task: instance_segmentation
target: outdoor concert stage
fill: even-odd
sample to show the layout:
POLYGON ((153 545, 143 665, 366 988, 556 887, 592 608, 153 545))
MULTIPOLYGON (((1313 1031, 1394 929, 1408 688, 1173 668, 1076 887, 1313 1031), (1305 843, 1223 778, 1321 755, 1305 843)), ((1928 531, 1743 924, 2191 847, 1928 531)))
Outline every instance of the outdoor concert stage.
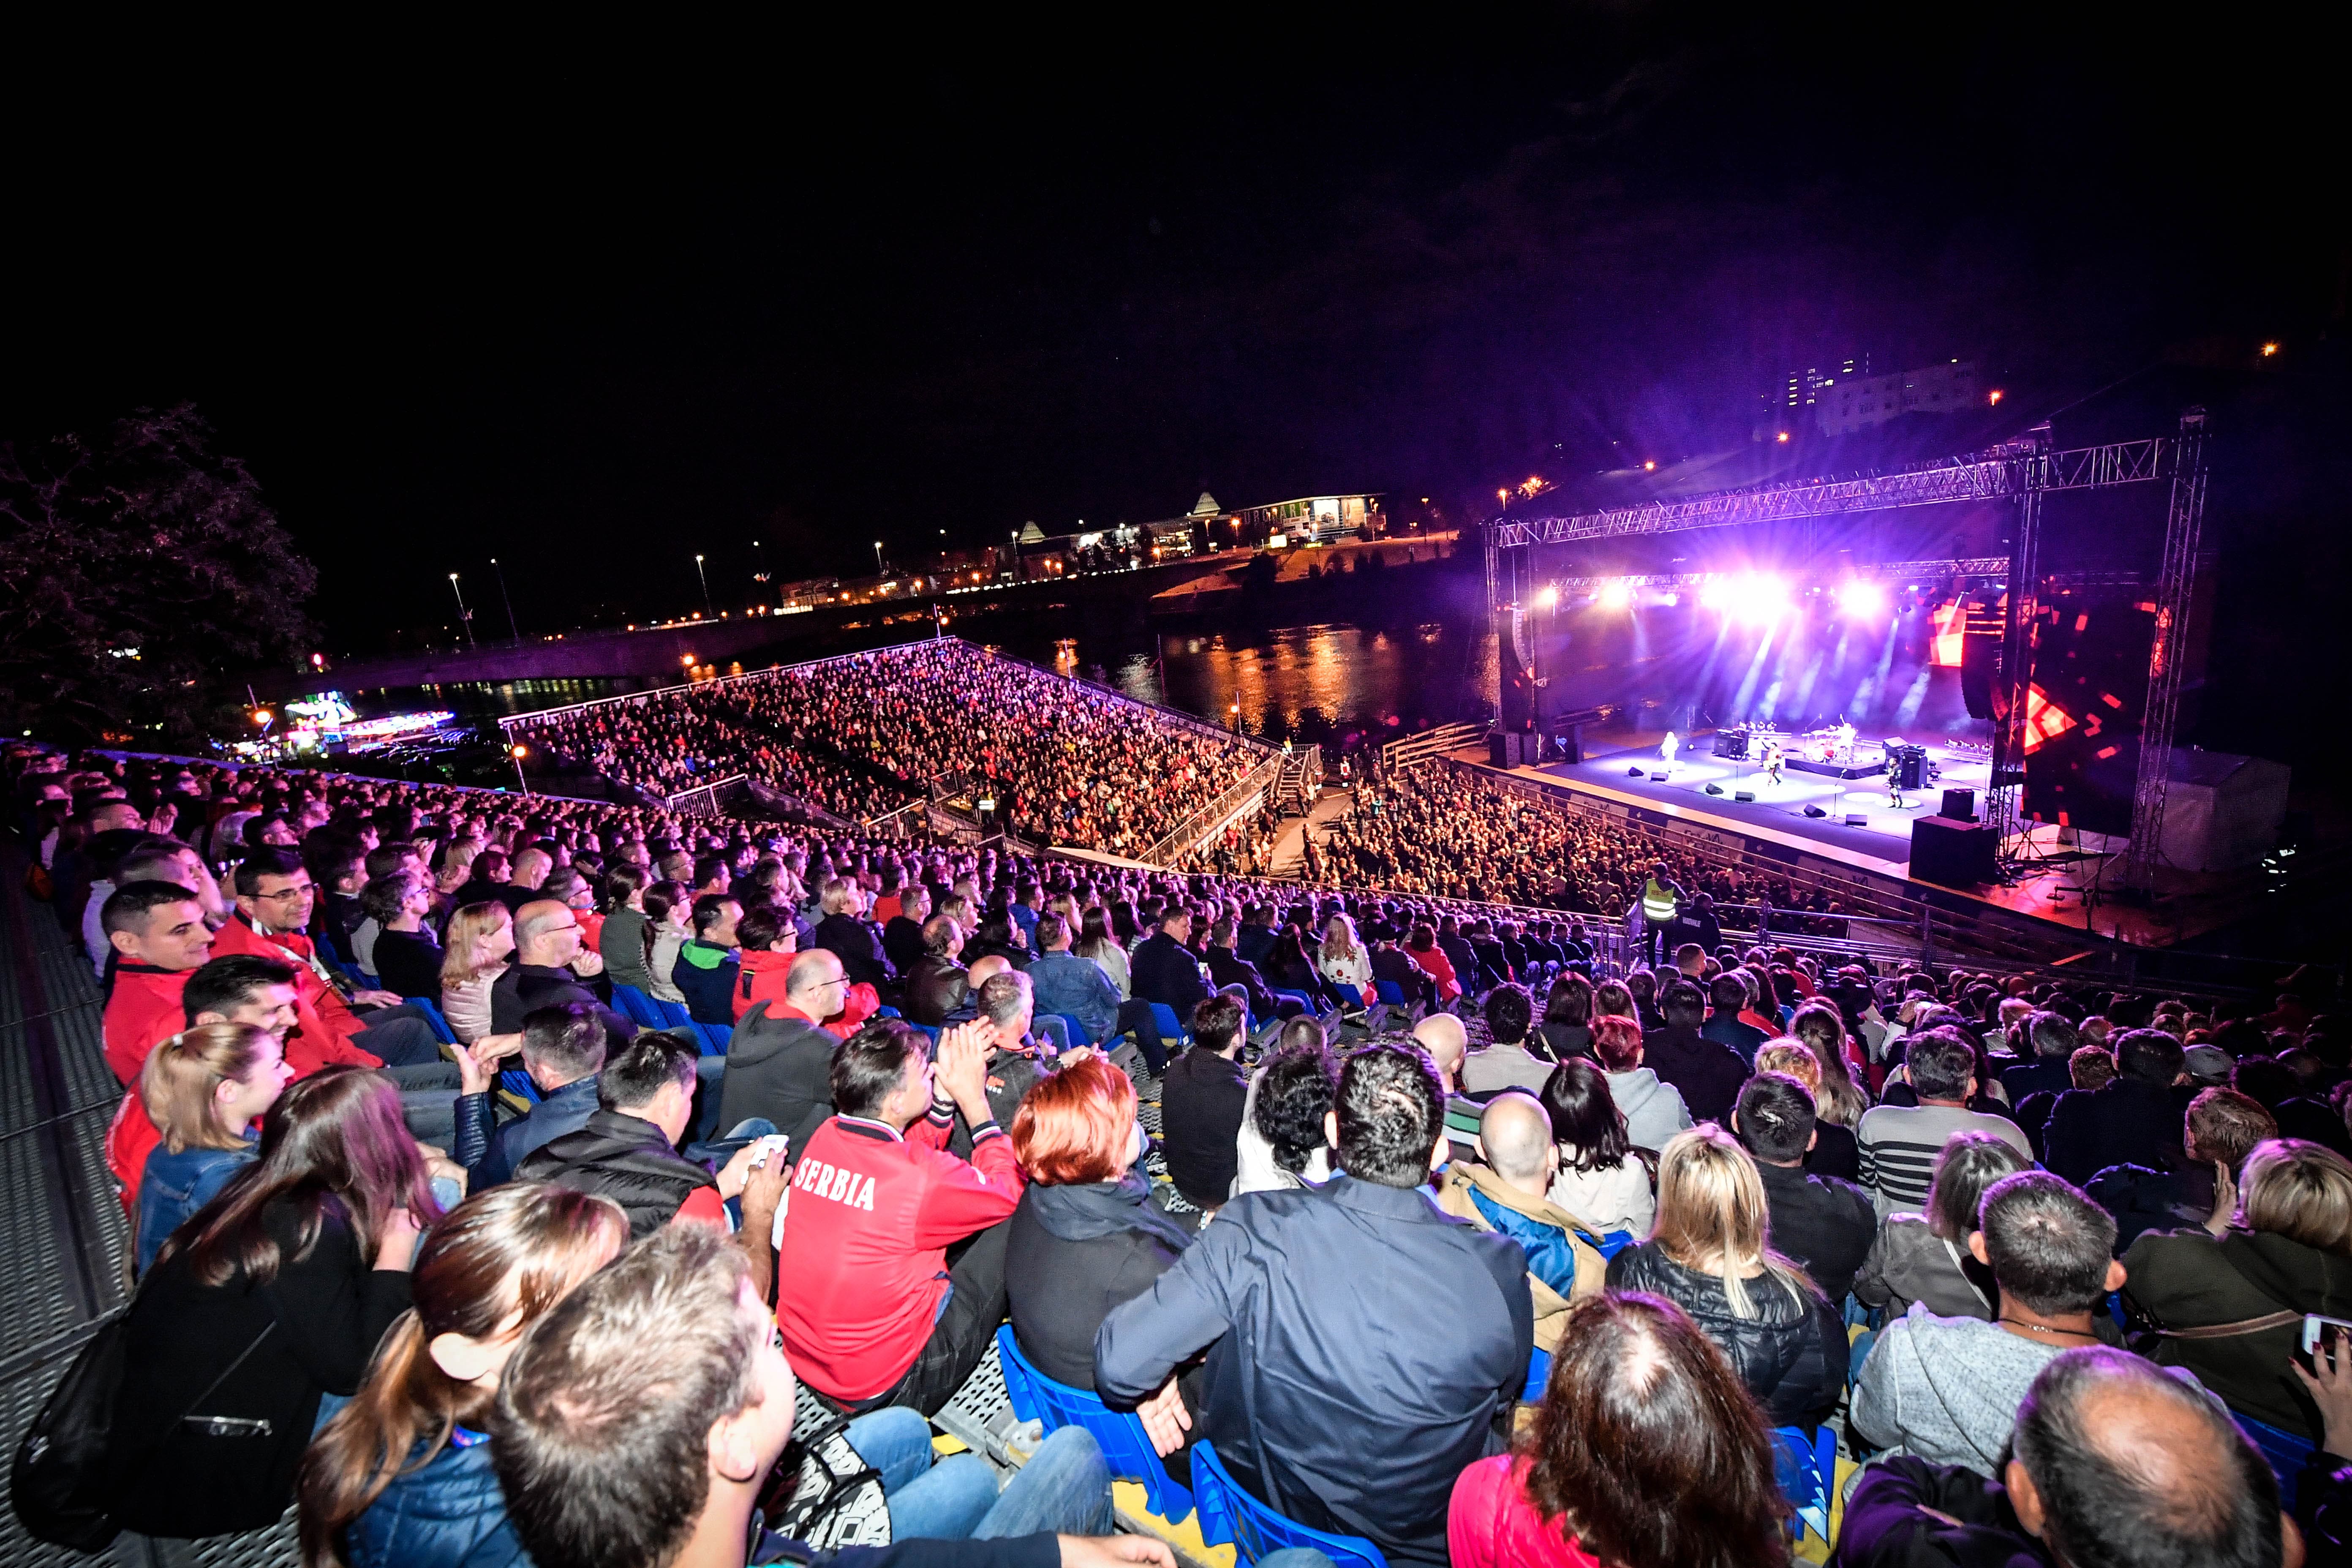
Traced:
MULTIPOLYGON (((1451 753, 1456 763, 1567 791, 1623 815, 1675 826, 1797 865, 1883 879, 1889 891, 1916 895, 1922 888, 1909 874, 1911 823, 1938 812, 1944 787, 1975 789, 1980 814, 1990 767, 1980 752, 1953 752, 1941 741, 1920 740, 1940 762, 1942 775, 1926 790, 1906 793, 1906 810, 1890 809, 1881 777, 1852 781, 1790 770, 1780 785, 1766 784, 1757 763, 1716 758, 1706 731, 1688 740, 1664 782, 1648 776, 1664 769, 1656 734, 1620 732, 1617 750, 1591 749, 1582 763, 1552 763, 1491 771, 1483 748, 1451 753), (1829 815, 1807 818, 1801 809, 1810 801, 1829 815), (1866 818, 1862 826, 1846 826, 1849 812, 1866 818), (1704 793, 1710 781, 1723 787, 1721 796, 1704 793), (1756 794, 1753 803, 1736 800, 1740 789, 1756 794)), ((2056 828, 2038 824, 2029 837, 2030 858, 2008 882, 1946 891, 2041 922, 2144 946, 2167 946, 2242 914, 2252 883, 2243 875, 2164 873, 2158 907, 2137 907, 2103 897, 2085 909, 2085 887, 2113 888, 2121 862, 2122 840, 2097 841, 2098 853, 2059 842, 2056 828)))
POLYGON ((1885 788, 1882 763, 1849 765, 1790 761, 1780 784, 1769 782, 1759 763, 1712 756, 1709 733, 1689 737, 1671 767, 1661 757, 1656 744, 1614 751, 1590 751, 1583 763, 1545 763, 1532 770, 1545 776, 1604 786, 1643 798, 1793 835, 1848 856, 1876 862, 1872 868, 1901 876, 1910 857, 1911 822, 1938 814, 1943 789, 1974 790, 1979 803, 1990 785, 1990 762, 1983 751, 1926 741, 1930 761, 1941 767, 1941 777, 1904 795, 1905 809, 1892 808, 1885 788), (1808 804, 1828 814, 1818 818, 1804 815, 1808 804), (1849 814, 1865 817, 1862 826, 1848 826, 1849 814), (1754 794, 1753 803, 1736 799, 1741 791, 1754 794), (1706 794, 1710 783, 1721 788, 1720 796, 1706 794))

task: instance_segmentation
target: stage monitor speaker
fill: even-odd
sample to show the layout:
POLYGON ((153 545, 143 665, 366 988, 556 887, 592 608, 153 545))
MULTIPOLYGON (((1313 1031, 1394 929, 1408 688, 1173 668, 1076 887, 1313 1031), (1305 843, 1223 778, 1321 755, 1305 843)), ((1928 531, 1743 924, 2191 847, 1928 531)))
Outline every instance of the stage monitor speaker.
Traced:
POLYGON ((1855 827, 1866 827, 1870 822, 1867 815, 1863 813, 1848 813, 1844 818, 1844 826, 1855 827))
POLYGON ((1710 782, 1705 785, 1704 793, 1712 796, 1719 796, 1726 793, 1719 783, 1710 782))
POLYGON ((1812 804, 1807 804, 1802 808, 1802 813, 1806 817, 1818 819, 1825 817, 1829 815, 1823 808, 1812 804))
POLYGON ((1652 782, 1667 782, 1669 775, 1668 771, 1659 770, 1651 772, 1648 776, 1652 782))
POLYGON ((1941 816, 1952 820, 1969 821, 1975 819, 1975 791, 1966 788, 1948 788, 1942 792, 1941 816))
POLYGON ((1584 760, 1580 724, 1566 724, 1559 729, 1554 740, 1559 761, 1570 763, 1581 763, 1584 760))
POLYGON ((1736 801, 1743 803, 1754 803, 1757 798, 1756 792, 1748 790, 1737 791, 1734 797, 1736 801))
POLYGON ((1516 760, 1513 752, 1516 737, 1515 732, 1502 731, 1488 734, 1489 765, 1498 769, 1508 768, 1516 760))
POLYGON ((1991 881, 1995 877, 1999 833, 1987 825, 1935 816, 1914 820, 1909 870, 1914 879, 1960 889, 1991 881))
POLYGON ((1644 769, 1638 766, 1627 768, 1627 776, 1636 778, 1643 777, 1644 769))

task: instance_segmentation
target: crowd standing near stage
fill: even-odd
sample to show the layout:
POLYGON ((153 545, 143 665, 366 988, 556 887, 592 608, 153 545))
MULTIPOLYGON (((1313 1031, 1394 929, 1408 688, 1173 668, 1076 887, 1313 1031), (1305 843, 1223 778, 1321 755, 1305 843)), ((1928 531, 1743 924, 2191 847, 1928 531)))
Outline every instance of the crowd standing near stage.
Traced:
MULTIPOLYGON (((1432 769, 1385 781, 1323 850, 1333 890, 627 807, 295 772, 66 754, 18 744, 4 755, 27 879, 106 985, 105 1057, 124 1088, 106 1151, 133 1227, 136 1270, 100 1487, 112 1523, 149 1537, 199 1538, 266 1526, 296 1505, 308 1564, 1173 1563, 1156 1536, 1115 1532, 1109 1456, 1082 1426, 1043 1435, 1009 1480, 979 1454, 935 1455, 929 1423, 1008 1334, 1035 1373, 1135 1416, 1167 1479, 1197 1489, 1217 1471, 1288 1521, 1370 1542, 1391 1563, 1754 1564, 1829 1553, 1839 1563, 2268 1563, 2342 1560, 2352 1494, 2352 1352, 2305 1316, 2352 1317, 2352 1030, 2329 976, 2298 971, 2260 995, 2174 998, 2092 981, 1899 964, 1727 938, 1698 898, 1740 874, 1432 769), (1801 1521, 1783 1454, 1826 1429, 1844 1457, 1801 1521)), ((1148 839, 1250 761, 1205 732, 1132 734, 1082 689, 1060 701, 938 648, 991 699, 945 705, 894 692, 888 658, 694 716, 674 704, 541 735, 656 785, 735 765, 754 732, 910 782, 955 767, 1008 781, 1016 819, 1108 846, 1148 839)))

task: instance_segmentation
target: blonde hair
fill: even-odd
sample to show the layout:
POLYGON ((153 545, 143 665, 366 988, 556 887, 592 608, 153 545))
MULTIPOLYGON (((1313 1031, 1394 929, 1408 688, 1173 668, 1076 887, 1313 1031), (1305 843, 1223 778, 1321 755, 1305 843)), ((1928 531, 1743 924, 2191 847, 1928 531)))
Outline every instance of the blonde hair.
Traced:
POLYGON ((463 907, 453 914, 448 926, 442 977, 444 986, 462 986, 477 983, 491 967, 479 954, 483 942, 497 931, 512 926, 512 916, 504 904, 491 900, 463 907))
POLYGON ((1353 921, 1343 912, 1333 915, 1327 924, 1325 934, 1325 944, 1343 956, 1353 956, 1361 950, 1353 921))
POLYGON ((1719 1274, 1731 1311, 1742 1319, 1758 1315, 1742 1277, 1758 1270, 1773 1278, 1799 1300, 1820 1293, 1800 1266, 1769 1248, 1768 1201, 1753 1160, 1731 1135, 1712 1123, 1702 1123, 1670 1139, 1660 1154, 1656 1216, 1652 1237, 1670 1258, 1688 1269, 1719 1274))
POLYGON ((251 1025, 222 1023, 196 1026, 163 1042, 150 1052, 141 1072, 138 1088, 142 1107, 162 1137, 162 1147, 173 1155, 194 1148, 241 1150, 246 1142, 228 1133, 215 1111, 216 1091, 222 1083, 242 1079, 255 1068, 273 1037, 266 1030, 251 1025))
POLYGON ((1818 1098, 1821 1090, 1822 1076, 1821 1064, 1811 1047, 1800 1041, 1769 1043, 1759 1049, 1754 1067, 1755 1073, 1780 1072, 1797 1078, 1818 1098))
POLYGON ((2277 1234, 2319 1250, 2352 1258, 2352 1163, 2324 1145, 2298 1139, 2273 1139, 2259 1143, 2246 1158, 2241 1189, 2239 1222, 2251 1230, 2277 1234))

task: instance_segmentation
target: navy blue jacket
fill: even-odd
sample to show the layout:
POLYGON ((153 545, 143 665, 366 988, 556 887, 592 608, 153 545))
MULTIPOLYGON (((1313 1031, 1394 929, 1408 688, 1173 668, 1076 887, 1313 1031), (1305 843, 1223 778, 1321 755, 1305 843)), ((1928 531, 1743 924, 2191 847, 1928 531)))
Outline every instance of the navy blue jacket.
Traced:
POLYGON ((446 1446, 423 1469, 400 1474, 345 1532, 345 1547, 352 1568, 530 1568, 530 1561, 509 1521, 487 1441, 469 1447, 446 1446))
POLYGON ((1132 994, 1150 1002, 1171 1006, 1181 1024, 1188 1026, 1193 1006, 1208 994, 1200 973, 1200 963, 1191 952, 1163 931, 1155 931, 1136 948, 1129 961, 1132 994))
POLYGON ((1523 1386, 1534 1332, 1525 1254, 1517 1243, 1441 1213, 1424 1189, 1395 1189, 1339 1175, 1322 1187, 1255 1193, 1235 1199, 1148 1291, 1113 1310, 1096 1337, 1096 1387, 1114 1407, 1130 1405, 1158 1390, 1179 1363, 1207 1347, 1206 1395, 1194 1424, 1244 1488, 1292 1520, 1324 1530, 1371 1538, 1391 1562, 1445 1563, 1447 1508, 1455 1479, 1468 1464, 1505 1449, 1501 1426, 1523 1386), (1426 1310, 1433 1285, 1446 1297, 1442 1323, 1426 1310))
POLYGON ((597 1076, 593 1074, 550 1092, 524 1116, 495 1127, 491 1093, 460 1097, 457 1104, 457 1135, 452 1158, 468 1172, 468 1191, 478 1192, 511 1179, 516 1165, 543 1144, 582 1127, 598 1107, 597 1076))
POLYGON ((740 969, 738 951, 690 938, 681 944, 669 978, 685 1000, 693 1021, 731 1030, 734 1021, 732 993, 740 969))
POLYGON ((2044 1163, 2048 1169, 2080 1187, 2109 1165, 2130 1163, 2159 1167, 2177 1159, 2183 1151, 2184 1107, 2171 1088, 2119 1076, 2097 1090, 2071 1089, 2057 1099, 2044 1134, 2044 1163))

